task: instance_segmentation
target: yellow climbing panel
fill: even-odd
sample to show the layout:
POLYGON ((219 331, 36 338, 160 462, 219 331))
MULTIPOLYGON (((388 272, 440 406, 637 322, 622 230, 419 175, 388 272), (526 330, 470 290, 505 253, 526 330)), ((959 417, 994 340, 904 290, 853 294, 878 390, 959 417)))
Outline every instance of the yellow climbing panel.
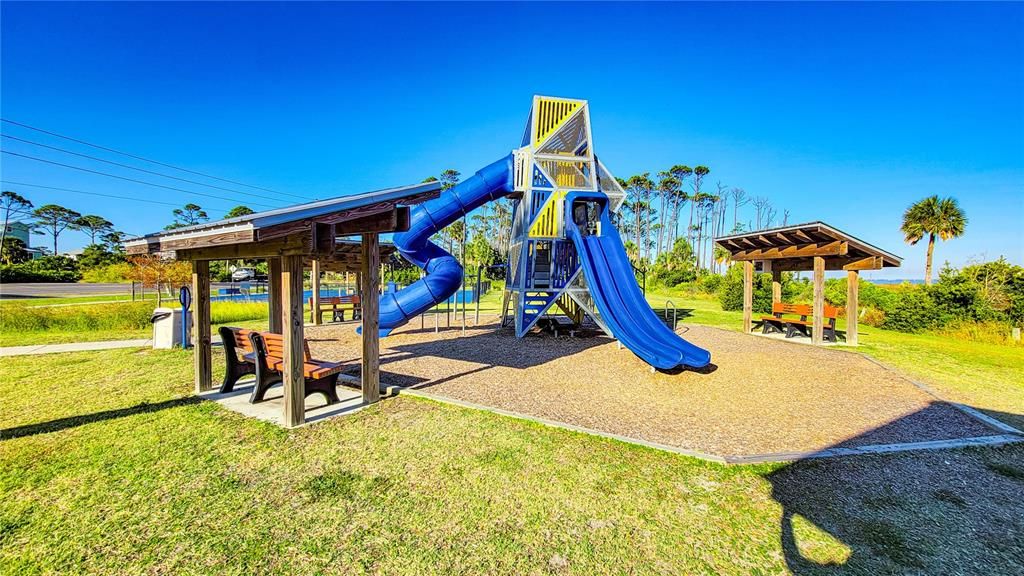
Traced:
POLYGON ((541 143, 561 126, 582 106, 583 102, 558 100, 546 98, 540 98, 538 102, 536 124, 533 142, 535 147, 541 143))
POLYGON ((531 226, 529 230, 529 237, 533 238, 542 237, 557 237, 561 236, 561 221, 566 191, 554 191, 545 202, 531 226))

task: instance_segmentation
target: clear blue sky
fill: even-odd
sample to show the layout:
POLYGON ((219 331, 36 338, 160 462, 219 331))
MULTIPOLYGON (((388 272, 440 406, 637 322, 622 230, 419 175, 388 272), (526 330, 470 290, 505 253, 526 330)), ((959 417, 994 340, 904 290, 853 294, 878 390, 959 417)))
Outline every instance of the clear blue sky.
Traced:
MULTIPOLYGON (((938 246, 936 260, 957 263, 1002 255, 1024 263, 1024 5, 1018 4, 305 4, 34 4, 2 3, 2 117, 188 168, 281 191, 323 197, 415 182, 451 166, 468 174, 517 147, 532 94, 538 93, 590 99, 596 149, 611 170, 623 177, 680 163, 709 165, 711 189, 717 180, 769 198, 795 222, 822 219, 905 257, 905 266, 887 277, 921 276, 925 248, 905 246, 898 229, 903 208, 929 193, 958 197, 971 220, 965 237, 938 246)), ((3 179, 177 203, 196 200, 216 218, 236 203, 190 196, 3 155, 3 179)), ((104 216, 131 234, 153 231, 171 221, 171 207, 7 185, 39 204, 52 202, 104 216)), ((4 139, 3 149, 239 199, 239 203, 281 205, 293 199, 268 201, 148 176, 4 139)), ((90 154, 96 151, 6 124, 3 132, 90 154)), ((84 245, 85 236, 74 232, 62 238, 62 249, 84 245)))

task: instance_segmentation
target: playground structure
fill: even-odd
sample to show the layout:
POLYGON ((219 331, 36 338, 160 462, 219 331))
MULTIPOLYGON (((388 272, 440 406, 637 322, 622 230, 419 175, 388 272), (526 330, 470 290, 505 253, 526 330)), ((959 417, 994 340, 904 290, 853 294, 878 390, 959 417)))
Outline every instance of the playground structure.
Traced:
POLYGON ((612 217, 625 200, 625 192, 594 153, 588 102, 535 95, 520 147, 434 199, 411 208, 409 230, 394 235, 394 243, 404 258, 426 271, 424 277, 401 291, 382 293, 380 304, 380 328, 382 336, 448 298, 462 285, 463 269, 455 257, 429 240, 434 233, 488 202, 508 197, 513 201, 513 217, 502 320, 513 324, 517 338, 526 335, 544 316, 556 316, 578 327, 587 317, 654 368, 671 369, 683 366, 701 368, 710 363, 710 353, 680 338, 655 315, 642 294, 612 217))

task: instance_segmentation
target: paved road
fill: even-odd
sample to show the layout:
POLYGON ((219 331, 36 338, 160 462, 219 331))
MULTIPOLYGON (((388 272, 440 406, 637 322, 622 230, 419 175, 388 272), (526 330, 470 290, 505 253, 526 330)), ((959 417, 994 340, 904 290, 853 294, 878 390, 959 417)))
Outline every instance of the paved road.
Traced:
MULTIPOLYGON (((125 284, 111 283, 107 284, 97 283, 2 283, 0 287, 0 298, 5 299, 22 298, 67 297, 109 295, 131 295, 131 284, 125 284)), ((233 285, 228 283, 213 283, 214 288, 225 288, 233 285)), ((147 289, 147 293, 151 293, 153 289, 147 289)))

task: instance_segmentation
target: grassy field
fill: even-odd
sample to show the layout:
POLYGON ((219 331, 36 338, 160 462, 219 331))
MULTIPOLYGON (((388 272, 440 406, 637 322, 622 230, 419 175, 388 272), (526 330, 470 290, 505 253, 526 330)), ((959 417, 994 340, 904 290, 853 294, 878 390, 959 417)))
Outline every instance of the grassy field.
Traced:
MULTIPOLYGON (((0 308, 0 346, 10 346, 127 339, 148 338, 152 336, 152 328, 149 320, 154 307, 153 301, 139 302, 99 302, 41 307, 35 304, 17 303, 7 303, 0 308)), ((269 318, 266 303, 214 302, 211 306, 211 318, 215 326, 269 318)))
POLYGON ((1024 446, 854 458, 756 467, 728 467, 421 399, 396 397, 350 417, 289 431, 239 416, 191 397, 191 359, 182 351, 116 350, 6 359, 0 368, 0 573, 10 575, 58 573, 307 574, 653 574, 660 573, 739 574, 1019 573, 1024 570, 1024 446))

